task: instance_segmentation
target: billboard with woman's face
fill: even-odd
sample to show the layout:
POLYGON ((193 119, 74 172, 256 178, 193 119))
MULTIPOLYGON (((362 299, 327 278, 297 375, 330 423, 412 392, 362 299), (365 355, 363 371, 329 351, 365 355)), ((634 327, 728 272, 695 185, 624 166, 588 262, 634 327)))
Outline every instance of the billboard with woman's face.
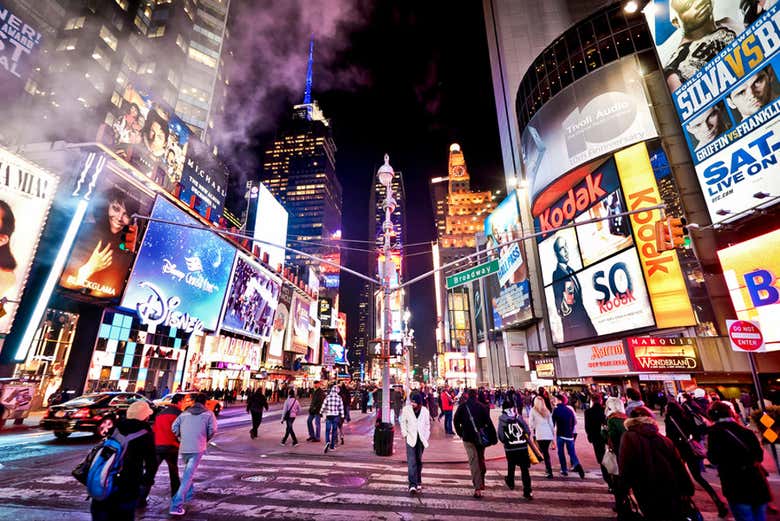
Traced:
POLYGON ((80 228, 68 261, 59 281, 60 287, 71 290, 99 299, 118 299, 123 292, 135 255, 119 249, 123 227, 132 224, 132 214, 137 213, 143 215, 148 215, 154 199, 106 168, 101 175, 97 191, 90 204, 90 208, 80 228))
MULTIPOLYGON (((34 258, 41 232, 46 221, 51 204, 55 194, 58 181, 57 177, 0 147, 0 297, 13 301, 19 301, 22 297, 28 274, 34 258)), ((7 302, 4 307, 5 314, 0 313, 0 334, 9 333, 18 304, 14 302, 7 302)))

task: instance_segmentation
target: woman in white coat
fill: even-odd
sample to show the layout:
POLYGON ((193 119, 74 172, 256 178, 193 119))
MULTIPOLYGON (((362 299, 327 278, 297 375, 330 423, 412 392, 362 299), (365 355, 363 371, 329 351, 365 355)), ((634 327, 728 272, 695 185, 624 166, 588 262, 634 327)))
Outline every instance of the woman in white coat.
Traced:
POLYGON ((549 449, 555 450, 554 433, 554 427, 551 412, 547 407, 542 396, 537 396, 534 400, 533 407, 529 416, 529 426, 543 455, 546 472, 546 478, 551 479, 553 478, 549 449))
POLYGON ((399 421, 402 435, 406 443, 406 449, 408 466, 409 494, 415 494, 422 491, 421 477, 422 465, 422 456, 424 449, 428 447, 430 435, 430 415, 428 410, 423 404, 423 398, 421 394, 414 392, 410 398, 410 403, 403 408, 399 421))

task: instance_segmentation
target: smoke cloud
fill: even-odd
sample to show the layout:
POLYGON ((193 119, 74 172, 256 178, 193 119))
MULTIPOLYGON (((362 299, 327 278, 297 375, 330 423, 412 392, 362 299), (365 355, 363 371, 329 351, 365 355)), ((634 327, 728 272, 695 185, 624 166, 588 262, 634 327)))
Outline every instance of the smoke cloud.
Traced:
POLYGON ((228 47, 232 52, 226 59, 227 76, 229 80, 227 100, 224 115, 216 124, 214 138, 224 156, 234 166, 232 176, 255 178, 261 161, 256 152, 256 136, 274 131, 294 103, 302 103, 310 37, 314 39, 313 94, 331 89, 350 90, 370 84, 371 78, 367 72, 348 63, 343 56, 349 48, 351 35, 368 23, 371 7, 371 0, 267 0, 260 2, 235 1, 231 3, 232 17, 228 47))

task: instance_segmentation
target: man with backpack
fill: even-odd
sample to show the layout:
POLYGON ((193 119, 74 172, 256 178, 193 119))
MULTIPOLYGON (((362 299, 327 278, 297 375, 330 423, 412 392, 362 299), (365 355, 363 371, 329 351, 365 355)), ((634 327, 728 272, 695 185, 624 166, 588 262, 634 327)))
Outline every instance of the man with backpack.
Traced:
POLYGON ((98 451, 93 459, 87 479, 87 486, 92 500, 90 509, 93 521, 131 521, 135 519, 135 509, 142 492, 150 489, 153 483, 154 475, 152 471, 156 465, 154 439, 151 428, 147 421, 153 413, 147 402, 139 400, 128 406, 125 419, 119 421, 111 435, 102 443, 103 448, 98 451))
POLYGON ((523 485, 523 495, 528 501, 533 498, 531 485, 529 447, 530 429, 523 419, 521 414, 516 411, 512 401, 505 399, 502 404, 503 411, 498 421, 498 438, 503 444, 508 467, 505 481, 510 491, 515 489, 515 468, 519 466, 523 485))
POLYGON ((194 475, 211 439, 217 433, 217 423, 213 413, 205 407, 206 399, 205 394, 199 393, 194 396, 195 403, 176 418, 172 426, 172 431, 180 440, 180 453, 185 466, 180 485, 172 499, 169 514, 173 516, 181 516, 185 514, 184 503, 192 497, 194 489, 193 487, 194 475))

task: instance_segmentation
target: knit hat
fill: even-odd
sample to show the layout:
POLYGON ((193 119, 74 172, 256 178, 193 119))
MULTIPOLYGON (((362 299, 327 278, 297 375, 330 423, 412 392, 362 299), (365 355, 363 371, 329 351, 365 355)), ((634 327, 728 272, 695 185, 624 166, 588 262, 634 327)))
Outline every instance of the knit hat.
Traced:
POLYGON ((607 399, 605 406, 605 414, 608 418, 612 413, 620 413, 625 414, 625 407, 621 399, 617 397, 611 397, 607 399))
POLYGON ((421 394, 419 393, 413 393, 410 398, 412 402, 419 404, 417 405, 422 405, 423 403, 423 398, 421 394))
POLYGON ((148 403, 142 400, 139 400, 132 403, 128 408, 126 414, 127 419, 137 419, 135 420, 145 421, 149 419, 153 412, 148 403))

